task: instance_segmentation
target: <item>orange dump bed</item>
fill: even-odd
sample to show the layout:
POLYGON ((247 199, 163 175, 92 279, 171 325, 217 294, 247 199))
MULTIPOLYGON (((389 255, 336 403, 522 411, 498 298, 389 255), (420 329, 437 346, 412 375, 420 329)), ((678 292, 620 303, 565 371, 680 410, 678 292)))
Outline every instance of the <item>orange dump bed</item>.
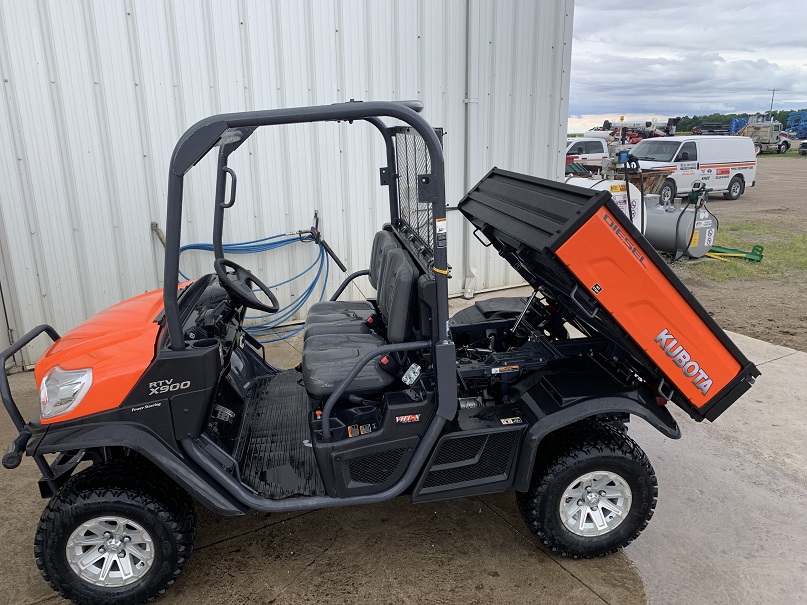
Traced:
POLYGON ((751 386, 758 372, 612 201, 608 191, 595 191, 494 169, 459 203, 459 208, 526 280, 561 305, 567 318, 582 326, 589 335, 601 335, 631 355, 636 373, 696 418, 713 420, 751 386))

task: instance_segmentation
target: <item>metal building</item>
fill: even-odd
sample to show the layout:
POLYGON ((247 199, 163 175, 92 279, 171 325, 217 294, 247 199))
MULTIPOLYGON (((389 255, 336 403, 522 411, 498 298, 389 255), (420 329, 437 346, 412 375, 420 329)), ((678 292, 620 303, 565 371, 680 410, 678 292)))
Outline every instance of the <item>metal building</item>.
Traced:
MULTIPOLYGON (((448 202, 455 202, 493 166, 554 178, 562 175, 567 119, 573 0, 295 0, 266 2, 259 0, 40 0, 0 3, 0 209, 0 283, 4 313, 0 346, 43 321, 63 331, 118 301, 161 286, 163 250, 157 233, 164 223, 168 160, 177 139, 189 125, 213 113, 359 100, 421 99, 430 124, 444 127, 448 202)), ((388 212, 377 173, 385 158, 382 142, 368 125, 326 124, 262 129, 231 162, 239 174, 238 203, 228 215, 224 241, 240 241, 307 228, 318 209, 326 238, 352 271, 366 266, 372 236, 388 212)), ((476 292, 521 283, 516 273, 476 242, 456 211, 450 213, 448 225, 452 294, 476 292)), ((185 242, 208 242, 212 233, 213 165, 194 168, 186 182, 185 242)), ((266 281, 289 277, 312 262, 316 250, 299 245, 244 261, 266 281)), ((184 272, 197 276, 211 271, 211 255, 188 253, 182 258, 184 272)), ((23 362, 33 362, 46 346, 41 340, 28 348, 23 362)), ((295 283, 277 289, 280 301, 298 295, 295 283)), ((334 289, 343 276, 331 272, 330 287, 334 289)))

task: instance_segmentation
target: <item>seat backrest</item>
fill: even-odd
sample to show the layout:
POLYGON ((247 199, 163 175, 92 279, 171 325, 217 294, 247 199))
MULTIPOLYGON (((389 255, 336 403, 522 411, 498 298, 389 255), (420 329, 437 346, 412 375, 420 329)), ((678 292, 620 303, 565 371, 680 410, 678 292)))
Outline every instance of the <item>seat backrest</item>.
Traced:
POLYGON ((414 316, 414 301, 415 283, 419 273, 416 267, 405 250, 398 248, 387 250, 384 256, 381 287, 378 292, 378 306, 385 324, 387 341, 391 343, 401 343, 407 340, 412 331, 412 320, 414 316))
POLYGON ((382 268, 385 252, 390 249, 401 247, 392 232, 385 230, 381 230, 375 235, 372 246, 369 267, 369 273, 368 278, 371 286, 377 290, 379 289, 379 284, 382 279, 382 268))

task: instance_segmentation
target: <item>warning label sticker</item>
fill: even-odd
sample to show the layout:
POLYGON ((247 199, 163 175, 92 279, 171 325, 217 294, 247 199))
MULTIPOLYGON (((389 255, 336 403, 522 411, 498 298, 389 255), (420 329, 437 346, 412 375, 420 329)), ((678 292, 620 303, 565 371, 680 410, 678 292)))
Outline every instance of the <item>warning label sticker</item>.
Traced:
POLYGON ((492 374, 499 374, 508 372, 519 371, 519 365, 512 365, 508 366, 503 366, 490 369, 492 374))
POLYGON ((506 418, 500 419, 501 424, 506 425, 520 424, 524 422, 523 421, 520 417, 512 417, 510 418, 506 418))
POLYGON ((626 190, 626 185, 624 184, 613 184, 611 185, 610 185, 609 189, 611 193, 621 192, 625 192, 626 190))
POLYGON ((436 246, 438 248, 446 248, 447 229, 447 225, 446 218, 439 218, 435 220, 436 246))
POLYGON ((706 230, 706 234, 705 245, 710 247, 714 244, 715 229, 711 228, 706 230))
POLYGON ((699 229, 702 228, 707 228, 711 226, 712 222, 711 220, 699 220, 695 222, 695 228, 699 229))
POLYGON ((697 245, 698 242, 700 237, 700 231, 696 229, 696 230, 693 231, 689 246, 693 246, 697 245))

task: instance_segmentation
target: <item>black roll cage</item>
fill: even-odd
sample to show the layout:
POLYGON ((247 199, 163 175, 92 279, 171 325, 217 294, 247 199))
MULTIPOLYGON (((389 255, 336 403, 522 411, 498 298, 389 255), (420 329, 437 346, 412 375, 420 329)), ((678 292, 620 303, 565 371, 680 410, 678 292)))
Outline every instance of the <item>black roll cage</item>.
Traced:
MULTIPOLYGON (((397 119, 409 125, 423 138, 431 158, 431 175, 435 183, 435 195, 432 202, 433 219, 444 219, 446 214, 445 195, 445 170, 441 143, 433 129, 420 114, 424 105, 419 101, 380 102, 351 102, 323 106, 301 107, 214 115, 197 122, 186 131, 175 146, 170 164, 167 199, 166 243, 163 296, 166 322, 172 350, 185 350, 185 343, 179 311, 177 292, 179 280, 179 256, 181 233, 184 175, 215 147, 219 147, 213 241, 215 258, 223 258, 222 238, 224 210, 232 204, 236 182, 234 172, 226 167, 228 158, 258 127, 302 123, 341 121, 353 122, 359 120, 369 122, 381 133, 385 143, 388 167, 381 169, 389 174, 395 167, 395 148, 391 129, 382 121, 382 117, 397 119), (231 200, 225 203, 226 181, 228 175, 231 179, 231 200)), ((437 331, 435 342, 449 343, 447 331, 448 311, 447 274, 434 271, 437 306, 437 331)), ((391 220, 398 220, 398 192, 395 178, 388 178, 391 220)), ((447 267, 447 247, 434 247, 434 266, 442 268, 447 267)), ((436 242, 436 226, 432 225, 436 242)))
MULTIPOLYGON (((447 248, 444 231, 438 239, 437 221, 445 221, 445 168, 440 136, 419 114, 423 107, 419 101, 395 102, 351 102, 325 106, 282 109, 217 115, 204 119, 187 130, 176 145, 171 160, 168 187, 165 266, 163 296, 169 351, 159 351, 157 360, 171 360, 188 356, 179 309, 178 286, 184 175, 216 146, 218 153, 213 243, 216 257, 223 258, 222 236, 225 210, 234 204, 237 176, 227 165, 228 157, 260 126, 319 122, 366 121, 378 130, 385 141, 387 166, 381 168, 381 185, 387 185, 393 227, 403 239, 429 233, 434 246, 431 264, 435 303, 430 336, 416 341, 384 345, 363 355, 322 407, 322 442, 333 440, 330 422, 334 406, 360 371, 376 357, 390 352, 432 349, 429 361, 436 381, 437 409, 410 458, 405 474, 384 491, 346 497, 316 496, 270 500, 250 491, 227 466, 233 459, 205 435, 178 437, 181 448, 164 440, 144 422, 117 416, 100 416, 92 420, 47 427, 33 421, 26 425, 12 396, 7 376, 0 377, 0 397, 19 433, 1 460, 6 469, 19 466, 23 451, 33 456, 43 475, 40 484, 44 495, 53 495, 87 453, 120 446, 146 457, 211 509, 224 514, 243 514, 248 508, 276 512, 379 502, 405 493, 425 468, 448 422, 456 416, 458 408, 456 350, 448 334, 447 248), (417 197, 409 194, 408 206, 401 206, 397 180, 403 170, 398 154, 403 146, 396 134, 405 127, 387 127, 381 117, 401 120, 420 136, 430 156, 427 169, 418 164, 415 170, 429 171, 429 176, 417 174, 417 197), (412 203, 430 205, 431 231, 413 231, 399 210, 412 210, 412 203), (43 454, 58 453, 68 462, 49 465, 43 454), (230 200, 225 200, 228 177, 230 181, 230 200)), ((552 397, 543 409, 534 400, 530 408, 535 418, 519 450, 513 485, 522 491, 529 484, 539 443, 549 433, 588 417, 628 413, 642 417, 670 438, 679 437, 678 426, 667 409, 656 405, 656 395, 643 387, 602 397, 588 397, 560 410, 552 397)), ((57 341, 60 336, 49 325, 36 327, 0 354, 0 361, 5 361, 42 333, 57 341)), ((509 242, 507 232, 486 231, 487 225, 474 223, 492 241, 509 242)), ((536 277, 514 252, 507 252, 516 261, 510 262, 530 280, 536 277)), ((589 320, 596 316, 575 298, 576 286, 569 295, 569 307, 578 306, 589 320)), ((337 298, 349 282, 367 271, 358 271, 346 277, 332 299, 337 298)), ((513 249, 528 255, 529 243, 525 242, 513 249)), ((473 224, 474 214, 460 208, 473 224)), ((427 294, 431 308, 432 289, 429 282, 427 294)), ((588 349, 592 339, 579 343, 588 349)), ((411 179, 401 181, 411 190, 411 179)), ((400 194, 407 198, 407 191, 402 185, 400 194)), ((581 221, 579 211, 572 219, 581 221)), ((128 406, 118 411, 128 414, 128 406)), ((172 413, 167 405, 162 412, 172 413)))

